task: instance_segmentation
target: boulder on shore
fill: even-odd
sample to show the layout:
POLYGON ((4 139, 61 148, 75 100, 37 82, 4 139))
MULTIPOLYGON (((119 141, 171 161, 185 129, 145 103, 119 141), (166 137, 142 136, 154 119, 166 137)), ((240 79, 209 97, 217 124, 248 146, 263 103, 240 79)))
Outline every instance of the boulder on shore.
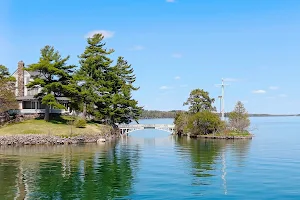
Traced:
POLYGON ((98 145, 100 143, 102 143, 106 142, 106 139, 105 138, 101 138, 97 140, 98 145))

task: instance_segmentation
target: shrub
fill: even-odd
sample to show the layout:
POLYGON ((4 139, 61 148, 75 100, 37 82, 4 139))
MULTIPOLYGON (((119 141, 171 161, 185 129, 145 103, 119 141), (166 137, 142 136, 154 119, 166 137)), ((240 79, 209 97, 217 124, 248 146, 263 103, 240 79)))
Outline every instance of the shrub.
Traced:
POLYGON ((176 131, 178 135, 179 135, 183 134, 187 132, 187 126, 189 118, 189 114, 185 112, 178 112, 180 113, 176 113, 175 120, 174 119, 175 129, 176 131))
POLYGON ((87 124, 86 120, 81 118, 77 119, 74 121, 74 123, 75 127, 78 128, 85 128, 87 124))
POLYGON ((188 126, 188 130, 189 130, 191 134, 196 135, 205 135, 214 133, 222 130, 225 128, 225 124, 220 118, 218 115, 209 111, 201 111, 203 112, 199 112, 193 115, 189 118, 188 126))

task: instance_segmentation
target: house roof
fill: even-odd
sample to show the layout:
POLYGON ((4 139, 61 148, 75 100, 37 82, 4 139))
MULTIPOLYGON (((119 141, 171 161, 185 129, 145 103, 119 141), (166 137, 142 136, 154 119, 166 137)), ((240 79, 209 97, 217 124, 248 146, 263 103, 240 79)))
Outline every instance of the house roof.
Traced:
MULTIPOLYGON (((17 100, 35 100, 38 99, 33 96, 23 96, 21 97, 16 97, 17 100)), ((57 100, 64 101, 68 101, 71 99, 67 97, 56 97, 57 100)))
POLYGON ((40 75, 40 72, 36 71, 26 71, 32 76, 36 76, 40 75))

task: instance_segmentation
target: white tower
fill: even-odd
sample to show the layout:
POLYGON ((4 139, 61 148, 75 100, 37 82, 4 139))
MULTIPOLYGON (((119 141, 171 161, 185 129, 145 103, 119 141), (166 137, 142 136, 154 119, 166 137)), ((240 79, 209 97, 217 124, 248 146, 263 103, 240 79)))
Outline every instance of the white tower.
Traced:
POLYGON ((222 77, 222 84, 218 84, 217 86, 221 86, 222 91, 221 102, 221 111, 222 119, 224 122, 225 118, 225 105, 224 100, 225 90, 225 86, 227 86, 227 84, 224 84, 224 80, 222 77))

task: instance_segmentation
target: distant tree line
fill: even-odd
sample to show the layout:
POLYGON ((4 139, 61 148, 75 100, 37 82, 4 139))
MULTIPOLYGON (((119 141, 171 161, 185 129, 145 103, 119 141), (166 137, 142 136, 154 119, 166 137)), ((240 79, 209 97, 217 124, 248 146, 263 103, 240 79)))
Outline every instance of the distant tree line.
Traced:
POLYGON ((179 110, 164 111, 152 110, 142 110, 140 117, 142 119, 146 119, 163 118, 175 118, 177 112, 182 112, 179 110))

